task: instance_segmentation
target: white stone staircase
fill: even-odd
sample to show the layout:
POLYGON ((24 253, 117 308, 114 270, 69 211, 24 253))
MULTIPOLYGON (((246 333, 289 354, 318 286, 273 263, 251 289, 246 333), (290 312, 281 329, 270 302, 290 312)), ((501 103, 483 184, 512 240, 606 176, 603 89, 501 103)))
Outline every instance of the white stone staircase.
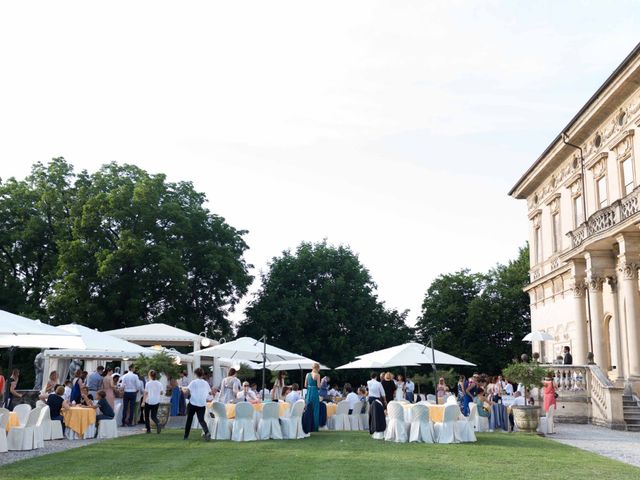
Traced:
POLYGON ((623 413, 624 419, 626 426, 626 431, 640 432, 640 407, 634 396, 630 395, 623 395, 623 413))

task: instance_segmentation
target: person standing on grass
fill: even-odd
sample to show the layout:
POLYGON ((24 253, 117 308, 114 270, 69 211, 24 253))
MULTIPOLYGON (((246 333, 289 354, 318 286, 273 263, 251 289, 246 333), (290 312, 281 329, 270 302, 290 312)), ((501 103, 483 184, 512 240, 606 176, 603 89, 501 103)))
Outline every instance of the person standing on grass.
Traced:
POLYGON ((136 399, 139 387, 138 384, 138 376, 135 372, 135 367, 132 365, 129 370, 120 380, 122 384, 124 392, 123 397, 123 404, 122 427, 129 426, 133 426, 135 410, 136 399))
POLYGON ((151 433, 150 419, 154 421, 157 433, 160 434, 161 430, 161 426, 157 416, 161 395, 163 388, 162 383, 157 380, 157 372, 151 369, 148 373, 149 381, 145 384, 144 392, 141 404, 144 410, 144 415, 146 430, 147 433, 151 433))
POLYGON ((320 369, 320 365, 317 362, 312 365, 312 372, 308 373, 305 379, 305 386, 307 391, 305 400, 307 407, 311 409, 313 421, 311 431, 317 432, 319 428, 320 406, 319 386, 321 382, 319 373, 320 369))
POLYGON ((206 400, 211 390, 207 382, 203 379, 204 373, 203 368, 197 368, 194 372, 197 378, 189 383, 187 387, 182 390, 184 393, 189 395, 189 403, 187 406, 187 416, 184 435, 184 440, 188 439, 194 415, 197 416, 199 423, 203 429, 205 441, 209 441, 211 437, 208 427, 205 421, 206 400))

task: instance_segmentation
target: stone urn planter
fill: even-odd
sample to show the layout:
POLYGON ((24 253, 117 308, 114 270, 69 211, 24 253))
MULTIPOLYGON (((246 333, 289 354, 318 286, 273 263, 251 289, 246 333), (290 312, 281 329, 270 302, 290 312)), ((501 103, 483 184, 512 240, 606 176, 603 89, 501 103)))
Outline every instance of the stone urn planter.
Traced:
POLYGON ((160 402, 158 409, 157 416, 160 424, 163 428, 167 425, 170 415, 171 408, 170 399, 167 397, 163 397, 160 402))
POLYGON ((538 406, 513 406, 512 409, 514 421, 519 431, 526 433, 536 433, 539 422, 541 408, 538 406))

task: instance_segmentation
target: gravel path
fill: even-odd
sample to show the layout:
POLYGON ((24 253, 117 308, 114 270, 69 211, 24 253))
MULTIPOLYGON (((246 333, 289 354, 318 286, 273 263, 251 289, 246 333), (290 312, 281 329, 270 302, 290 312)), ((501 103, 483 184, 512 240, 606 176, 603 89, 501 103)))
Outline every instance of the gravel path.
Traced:
POLYGON ((570 445, 639 467, 640 467, 640 433, 636 432, 619 431, 591 425, 585 425, 556 423, 555 427, 557 433, 546 437, 552 440, 565 444, 570 445))
MULTIPOLYGON (((58 452, 70 449, 77 448, 96 443, 102 440, 97 439, 81 440, 71 440, 64 439, 58 440, 45 441, 45 447, 40 449, 25 451, 10 451, 6 453, 0 453, 0 466, 22 460, 58 452)), ((121 437, 144 433, 145 431, 144 426, 136 427, 118 428, 118 435, 121 437)))

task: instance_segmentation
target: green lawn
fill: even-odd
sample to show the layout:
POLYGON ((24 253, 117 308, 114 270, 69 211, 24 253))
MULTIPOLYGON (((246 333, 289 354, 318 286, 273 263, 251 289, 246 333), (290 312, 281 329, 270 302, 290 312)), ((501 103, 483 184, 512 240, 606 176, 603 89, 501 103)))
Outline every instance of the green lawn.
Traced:
POLYGON ((544 438, 519 434, 479 434, 477 443, 452 445, 394 444, 373 440, 364 432, 321 432, 301 441, 233 442, 203 442, 195 430, 188 442, 183 441, 181 431, 168 429, 161 434, 137 435, 106 441, 85 447, 14 463, 0 468, 0 479, 132 479, 219 479, 223 478, 288 480, 292 478, 327 479, 462 479, 536 479, 590 479, 607 480, 640 479, 640 469, 571 447, 565 446, 544 438))

